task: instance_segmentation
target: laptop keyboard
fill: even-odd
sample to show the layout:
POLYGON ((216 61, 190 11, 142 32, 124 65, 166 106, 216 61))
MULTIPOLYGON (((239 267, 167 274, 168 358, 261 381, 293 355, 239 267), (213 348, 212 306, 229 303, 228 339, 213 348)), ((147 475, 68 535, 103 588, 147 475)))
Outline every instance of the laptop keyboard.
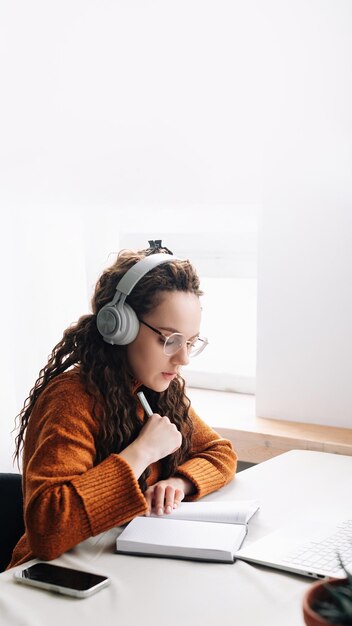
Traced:
POLYGON ((345 521, 338 525, 332 533, 322 539, 316 541, 312 540, 301 545, 293 551, 286 555, 283 560, 289 564, 314 570, 315 569, 327 570, 332 574, 336 573, 341 569, 337 554, 339 554, 342 560, 345 565, 352 563, 352 519, 345 521))

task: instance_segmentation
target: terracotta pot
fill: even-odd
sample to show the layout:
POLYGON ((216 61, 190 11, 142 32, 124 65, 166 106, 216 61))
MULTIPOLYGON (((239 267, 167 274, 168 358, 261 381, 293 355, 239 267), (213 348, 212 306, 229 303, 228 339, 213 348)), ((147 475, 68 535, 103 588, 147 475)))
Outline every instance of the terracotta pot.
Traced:
MULTIPOLYGON (((303 609, 304 619, 307 626, 331 626, 331 622, 327 621, 312 609, 312 605, 318 600, 328 600, 330 596, 325 587, 326 581, 330 584, 338 586, 342 584, 346 584, 346 579, 334 579, 330 579, 320 580, 310 586, 310 587, 305 594, 303 600, 303 609)), ((333 626, 343 626, 343 625, 335 623, 333 626)))

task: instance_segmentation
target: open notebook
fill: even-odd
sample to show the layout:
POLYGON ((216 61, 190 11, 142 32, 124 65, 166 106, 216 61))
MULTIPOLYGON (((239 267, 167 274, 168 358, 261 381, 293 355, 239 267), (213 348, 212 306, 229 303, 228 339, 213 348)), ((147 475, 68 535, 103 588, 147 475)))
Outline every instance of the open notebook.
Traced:
POLYGON ((352 519, 345 519, 340 521, 314 520, 298 520, 245 546, 236 553, 236 558, 251 562, 316 578, 323 578, 327 576, 338 578, 345 576, 345 572, 340 566, 337 554, 339 553, 347 569, 352 570, 352 519))
POLYGON ((137 517, 128 524, 117 538, 116 543, 116 549, 118 553, 213 561, 233 563, 235 552, 241 547, 247 532, 247 524, 259 507, 259 503, 253 499, 248 501, 204 502, 181 503, 179 507, 170 515, 161 516, 137 517))

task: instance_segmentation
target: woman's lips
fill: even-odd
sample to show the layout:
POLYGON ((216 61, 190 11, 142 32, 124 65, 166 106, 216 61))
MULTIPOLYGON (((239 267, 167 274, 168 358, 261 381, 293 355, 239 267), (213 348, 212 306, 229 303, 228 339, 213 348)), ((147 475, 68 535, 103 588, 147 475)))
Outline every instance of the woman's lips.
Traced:
POLYGON ((177 373, 175 372, 162 372, 162 376, 167 380, 169 381, 176 377, 177 373))

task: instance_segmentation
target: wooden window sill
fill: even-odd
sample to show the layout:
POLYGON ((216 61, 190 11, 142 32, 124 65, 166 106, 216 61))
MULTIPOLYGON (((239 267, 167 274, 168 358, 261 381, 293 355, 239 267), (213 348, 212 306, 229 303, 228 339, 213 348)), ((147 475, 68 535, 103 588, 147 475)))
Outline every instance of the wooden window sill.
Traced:
POLYGON ((223 437, 230 439, 238 455, 240 461, 251 463, 258 463, 293 449, 315 450, 352 456, 352 429, 285 421, 273 419, 255 417, 255 396, 201 389, 188 388, 187 392, 198 415, 223 437))

